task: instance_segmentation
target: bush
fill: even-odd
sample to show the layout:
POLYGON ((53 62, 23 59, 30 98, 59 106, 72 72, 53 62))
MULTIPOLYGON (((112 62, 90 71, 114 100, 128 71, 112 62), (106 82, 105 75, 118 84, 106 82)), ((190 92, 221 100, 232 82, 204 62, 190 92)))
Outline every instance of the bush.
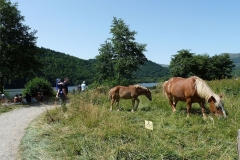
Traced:
POLYGON ((25 85, 25 90, 24 88, 23 93, 24 97, 27 93, 33 96, 33 97, 37 96, 38 92, 40 92, 45 96, 50 97, 54 96, 54 91, 50 83, 46 79, 42 78, 36 78, 30 81, 25 85))

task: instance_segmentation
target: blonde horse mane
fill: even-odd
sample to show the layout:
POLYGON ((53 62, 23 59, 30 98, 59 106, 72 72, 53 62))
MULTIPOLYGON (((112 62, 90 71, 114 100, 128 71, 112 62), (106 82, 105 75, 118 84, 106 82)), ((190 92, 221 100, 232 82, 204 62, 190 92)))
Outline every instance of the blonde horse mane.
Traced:
POLYGON ((209 87, 205 81, 200 78, 196 76, 194 76, 195 82, 195 88, 197 91, 198 95, 202 98, 204 98, 206 102, 210 99, 211 96, 213 96, 216 100, 218 102, 220 101, 220 97, 212 91, 210 87, 209 87))
POLYGON ((137 84, 132 86, 136 88, 140 88, 146 90, 147 90, 147 88, 137 84))

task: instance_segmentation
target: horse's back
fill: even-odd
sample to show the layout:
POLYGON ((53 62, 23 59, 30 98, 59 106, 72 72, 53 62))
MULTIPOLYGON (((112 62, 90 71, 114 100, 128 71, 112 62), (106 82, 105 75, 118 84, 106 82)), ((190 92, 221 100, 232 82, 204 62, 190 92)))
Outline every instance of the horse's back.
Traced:
POLYGON ((194 77, 185 78, 179 77, 174 77, 170 79, 169 79, 167 83, 164 88, 164 89, 167 94, 176 98, 185 99, 187 97, 189 97, 194 96, 195 92, 195 90, 194 85, 195 81, 194 77))
POLYGON ((109 93, 109 97, 112 98, 112 96, 118 92, 120 87, 122 86, 119 85, 117 86, 116 86, 110 89, 109 93))
POLYGON ((131 98, 131 96, 132 86, 127 87, 125 86, 121 86, 120 85, 113 87, 109 92, 109 97, 111 98, 115 97, 113 98, 131 98))

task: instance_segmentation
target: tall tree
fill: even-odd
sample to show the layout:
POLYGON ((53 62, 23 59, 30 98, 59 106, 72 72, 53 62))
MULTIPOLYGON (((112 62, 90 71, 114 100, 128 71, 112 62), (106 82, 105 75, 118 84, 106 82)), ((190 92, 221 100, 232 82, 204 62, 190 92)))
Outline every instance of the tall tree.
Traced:
POLYGON ((187 77, 192 74, 193 74, 191 68, 192 68, 193 60, 194 53, 190 53, 190 50, 183 50, 185 49, 178 51, 178 54, 172 56, 169 68, 170 68, 171 74, 174 76, 187 77))
POLYGON ((116 77, 117 81, 119 84, 123 84, 127 82, 128 80, 132 78, 132 76, 133 72, 139 69, 139 65, 143 65, 146 60, 147 62, 147 59, 144 54, 143 52, 146 51, 146 44, 141 44, 136 42, 135 39, 135 35, 138 33, 135 31, 130 31, 129 26, 126 25, 122 19, 118 19, 114 16, 113 21, 111 27, 110 32, 112 35, 111 41, 112 41, 114 51, 113 54, 113 58, 115 66, 116 77))
MULTIPOLYGON (((129 26, 126 25, 122 19, 118 19, 114 16, 111 27, 110 32, 112 34, 112 38, 110 39, 111 43, 111 50, 105 51, 107 52, 100 52, 100 55, 102 54, 106 54, 105 58, 108 55, 113 55, 109 57, 109 59, 114 65, 115 76, 113 77, 115 78, 117 82, 115 83, 119 84, 126 85, 130 83, 133 76, 133 72, 138 70, 139 69, 139 65, 143 65, 146 60, 147 62, 147 59, 143 53, 143 52, 147 50, 145 49, 147 45, 138 43, 135 40, 135 35, 138 33, 135 31, 130 31, 129 26)), ((98 56, 100 61, 104 59, 100 59, 100 57, 104 57, 103 56, 98 56)), ((106 60, 102 61, 102 62, 106 64, 106 60)), ((106 47, 106 44, 103 46, 101 47, 106 47)), ((103 48, 99 50, 101 51, 104 49, 103 48)), ((113 75, 108 75, 111 76, 113 75)))
POLYGON ((0 21, 1 19, 0 27, 0 31, 1 35, 0 40, 0 92, 3 92, 3 85, 5 81, 10 81, 20 77, 23 77, 38 70, 41 66, 39 60, 39 53, 35 46, 37 37, 35 38, 36 30, 31 31, 31 28, 28 26, 23 24, 24 20, 24 16, 20 15, 20 11, 17 9, 18 5, 17 3, 12 3, 7 0, 0 0, 0 21))
POLYGON ((104 83, 104 81, 108 80, 110 81, 114 79, 114 67, 112 59, 113 57, 113 46, 111 42, 109 41, 105 41, 105 43, 100 45, 102 46, 99 49, 99 55, 96 56, 97 61, 95 65, 95 67, 98 72, 96 74, 95 80, 100 83, 104 83))

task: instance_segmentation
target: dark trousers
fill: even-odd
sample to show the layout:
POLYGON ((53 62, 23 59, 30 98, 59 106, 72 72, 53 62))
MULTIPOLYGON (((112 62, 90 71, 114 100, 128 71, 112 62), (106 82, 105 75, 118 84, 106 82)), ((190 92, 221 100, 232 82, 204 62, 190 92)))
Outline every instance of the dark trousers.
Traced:
POLYGON ((66 102, 66 98, 64 94, 59 94, 59 98, 60 104, 64 113, 65 112, 67 111, 66 102))

